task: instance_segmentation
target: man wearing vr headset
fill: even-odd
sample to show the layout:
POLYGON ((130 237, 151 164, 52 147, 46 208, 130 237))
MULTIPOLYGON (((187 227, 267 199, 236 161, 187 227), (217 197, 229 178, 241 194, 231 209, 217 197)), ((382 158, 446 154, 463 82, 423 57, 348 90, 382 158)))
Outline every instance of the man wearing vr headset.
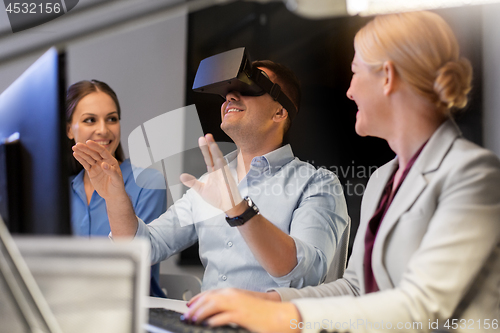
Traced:
POLYGON ((105 149, 93 142, 78 144, 73 148, 76 157, 87 170, 96 189, 106 200, 110 224, 113 236, 146 236, 152 241, 152 262, 161 261, 199 240, 201 259, 206 269, 203 280, 203 290, 232 287, 261 291, 277 287, 300 287, 323 283, 344 230, 350 226, 341 184, 333 173, 324 169, 316 169, 311 165, 294 158, 290 145, 283 145, 283 138, 290 125, 291 113, 296 114, 300 98, 300 86, 294 74, 284 66, 268 61, 252 63, 250 83, 259 85, 250 89, 244 86, 227 92, 221 108, 222 128, 234 141, 239 149, 224 157, 210 133, 198 140, 209 172, 198 180, 191 175, 181 174, 181 181, 191 189, 169 211, 147 226, 136 217, 123 189, 119 167, 105 149), (205 201, 226 213, 208 221, 195 221, 195 216, 203 213, 205 201))

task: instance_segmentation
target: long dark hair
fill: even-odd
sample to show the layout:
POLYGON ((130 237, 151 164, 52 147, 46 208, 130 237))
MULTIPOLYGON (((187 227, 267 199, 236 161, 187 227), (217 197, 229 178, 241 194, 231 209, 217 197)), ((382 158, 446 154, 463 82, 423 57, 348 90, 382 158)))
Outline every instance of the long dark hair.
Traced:
MULTIPOLYGON (((73 115, 76 108, 81 99, 90 94, 96 92, 101 92, 105 93, 111 97, 115 104, 117 109, 119 120, 121 117, 121 111, 119 102, 115 92, 105 83, 97 80, 84 80, 73 84, 67 89, 66 100, 66 121, 68 125, 71 125, 73 115)), ((73 175, 79 173, 84 167, 73 157, 71 147, 76 144, 74 139, 67 139, 70 141, 69 150, 69 158, 70 174, 73 175)), ((115 158, 120 162, 124 162, 124 152, 120 142, 115 152, 115 158)))

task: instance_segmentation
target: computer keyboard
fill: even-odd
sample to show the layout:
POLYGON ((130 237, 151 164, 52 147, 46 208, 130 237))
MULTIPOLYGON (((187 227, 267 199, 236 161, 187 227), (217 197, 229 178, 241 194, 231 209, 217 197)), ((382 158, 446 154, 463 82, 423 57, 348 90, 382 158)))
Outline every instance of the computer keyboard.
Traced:
MULTIPOLYGON (((175 311, 169 310, 162 308, 149 308, 149 325, 158 328, 174 333, 250 333, 249 331, 240 327, 226 326, 212 327, 190 324, 183 322, 180 318, 182 314, 175 311)), ((155 330, 147 329, 151 332, 155 330)))

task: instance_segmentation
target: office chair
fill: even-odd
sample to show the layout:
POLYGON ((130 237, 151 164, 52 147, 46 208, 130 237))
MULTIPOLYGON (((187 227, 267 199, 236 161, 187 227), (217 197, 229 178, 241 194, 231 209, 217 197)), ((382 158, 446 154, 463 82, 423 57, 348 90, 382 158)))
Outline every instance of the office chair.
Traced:
POLYGON ((186 301, 190 300, 192 297, 201 292, 201 287, 202 283, 200 279, 193 275, 165 274, 160 274, 159 278, 159 282, 160 286, 168 298, 186 301))
POLYGON ((335 254, 333 258, 328 272, 324 282, 325 283, 331 282, 343 277, 344 272, 346 267, 348 250, 351 222, 350 217, 347 225, 341 237, 337 248, 335 254))

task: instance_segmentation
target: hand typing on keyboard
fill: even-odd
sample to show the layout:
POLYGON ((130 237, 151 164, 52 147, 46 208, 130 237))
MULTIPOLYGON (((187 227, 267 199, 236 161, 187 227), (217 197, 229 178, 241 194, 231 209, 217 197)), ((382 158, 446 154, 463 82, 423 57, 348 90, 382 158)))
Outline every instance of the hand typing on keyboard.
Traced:
POLYGON ((148 331, 153 332, 166 332, 166 331, 174 333, 250 333, 250 332, 242 328, 234 326, 221 326, 212 328, 208 328, 206 323, 202 323, 199 325, 189 320, 184 318, 182 314, 174 311, 161 308, 149 308, 149 324, 147 327, 148 331))
POLYGON ((210 326, 218 326, 227 325, 232 323, 245 328, 253 332, 297 332, 291 328, 290 322, 294 319, 298 321, 301 319, 297 309, 292 303, 284 303, 260 299, 247 292, 231 288, 229 289, 224 289, 208 291, 198 295, 187 304, 189 309, 184 315, 185 320, 189 320, 197 324, 204 322, 210 326))

